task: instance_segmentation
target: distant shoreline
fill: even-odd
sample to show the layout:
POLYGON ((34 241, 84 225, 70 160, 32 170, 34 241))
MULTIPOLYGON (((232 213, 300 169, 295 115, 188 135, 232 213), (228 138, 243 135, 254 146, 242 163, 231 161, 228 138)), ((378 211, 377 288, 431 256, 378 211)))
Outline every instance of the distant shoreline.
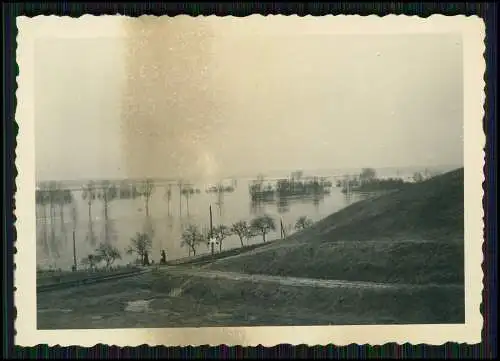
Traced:
MULTIPOLYGON (((36 185, 38 186, 44 183, 55 182, 66 184, 82 185, 92 181, 96 182, 109 181, 115 182, 134 181, 142 181, 143 179, 150 178, 160 183, 165 182, 179 182, 183 177, 150 177, 138 178, 116 177, 103 177, 72 179, 36 179, 36 185)), ((295 170, 275 170, 263 172, 246 173, 246 174, 227 175, 212 179, 201 179, 197 177, 184 177, 184 180, 193 183, 208 183, 234 179, 253 179, 257 177, 259 173, 263 174, 265 178, 268 177, 285 177, 295 170)), ((375 168, 376 172, 383 176, 387 174, 395 174, 398 172, 405 175, 411 175, 413 172, 425 170, 445 172, 464 167, 461 165, 436 165, 434 166, 413 166, 397 167, 391 166, 375 168)), ((306 176, 312 173, 319 176, 341 176, 347 174, 358 174, 363 168, 354 168, 310 169, 300 169, 306 176)))

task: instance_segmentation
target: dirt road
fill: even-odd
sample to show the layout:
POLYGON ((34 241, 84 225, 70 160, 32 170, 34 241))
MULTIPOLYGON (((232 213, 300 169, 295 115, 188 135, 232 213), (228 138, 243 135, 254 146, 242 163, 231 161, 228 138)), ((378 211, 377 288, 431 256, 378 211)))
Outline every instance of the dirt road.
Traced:
POLYGON ((288 277, 265 275, 247 274, 232 272, 226 272, 211 270, 203 268, 167 267, 163 267, 159 270, 168 274, 185 276, 190 277, 197 277, 215 279, 223 279, 237 281, 249 281, 257 283, 264 282, 269 283, 273 283, 285 286, 324 288, 352 288, 375 289, 398 289, 419 288, 419 289, 432 287, 447 288, 460 288, 464 286, 460 285, 435 285, 431 284, 421 285, 406 284, 384 283, 353 281, 319 279, 288 277))

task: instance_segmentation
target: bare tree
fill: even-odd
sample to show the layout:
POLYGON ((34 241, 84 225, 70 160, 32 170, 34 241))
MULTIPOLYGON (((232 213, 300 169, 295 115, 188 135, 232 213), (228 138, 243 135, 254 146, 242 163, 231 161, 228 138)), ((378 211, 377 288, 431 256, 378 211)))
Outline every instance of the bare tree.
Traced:
POLYGON ((106 263, 106 268, 110 268, 113 263, 118 259, 121 259, 121 255, 118 249, 113 246, 110 244, 105 243, 101 243, 97 249, 96 250, 96 256, 102 260, 106 263))
POLYGON ((296 221, 295 225, 295 229, 297 230, 301 230, 309 227, 312 226, 313 222, 313 221, 306 216, 302 216, 296 221))
POLYGON ((302 170, 298 170, 293 172, 292 171, 291 178, 294 180, 299 180, 301 179, 303 175, 303 171, 302 170))
POLYGON ((145 258, 146 254, 151 250, 152 246, 152 240, 147 233, 137 233, 136 236, 131 239, 131 243, 129 247, 126 252, 128 254, 136 254, 138 258, 143 265, 145 258))
POLYGON ((223 251, 222 250, 222 244, 225 238, 226 238, 231 235, 231 233, 228 227, 224 225, 219 225, 213 228, 213 235, 217 241, 219 246, 219 252, 223 251))
POLYGON ((253 235, 252 235, 250 227, 246 221, 240 221, 233 224, 230 229, 231 233, 232 233, 238 236, 240 240, 241 246, 244 247, 244 242, 242 242, 246 239, 250 239, 253 235))
POLYGON ((222 216, 224 205, 224 201, 225 191, 224 187, 222 183, 218 183, 216 187, 217 200, 215 204, 216 204, 219 210, 219 215, 222 216))
POLYGON ((362 183, 366 183, 371 181, 375 179, 376 177, 376 173, 375 169, 371 168, 364 168, 359 176, 361 184, 362 183))
POLYGON ((113 238, 113 225, 110 219, 109 214, 110 202, 118 198, 118 194, 117 187, 107 180, 102 183, 102 187, 98 193, 98 197, 102 200, 103 204, 104 222, 104 239, 106 243, 110 243, 113 238))
POLYGON ((55 220, 56 216, 56 205, 60 202, 59 198, 59 194, 61 193, 58 183, 54 181, 49 182, 47 191, 48 191, 49 214, 50 222, 50 242, 51 248, 55 253, 58 258, 59 254, 59 240, 56 234, 56 224, 55 220))
POLYGON ((197 247, 199 244, 204 242, 204 236, 199 230, 197 226, 192 224, 187 226, 185 230, 183 231, 182 236, 181 247, 188 247, 189 257, 192 252, 195 257, 197 247))
POLYGON ((94 232, 93 227, 92 210, 92 206, 93 202, 96 198, 96 189, 94 183, 92 181, 87 184, 83 186, 83 190, 82 195, 83 199, 87 201, 88 209, 88 219, 89 217, 88 232, 86 238, 91 245, 95 245, 96 241, 95 233, 94 232))
POLYGON ((145 179, 140 185, 140 191, 139 189, 140 194, 144 197, 145 205, 146 217, 149 217, 149 203, 152 195, 155 189, 155 187, 154 183, 152 179, 145 179))
POLYGON ((65 206, 66 205, 65 192, 64 190, 59 189, 57 193, 57 201, 59 209, 59 213, 60 233, 64 240, 64 244, 67 242, 64 212, 65 206))
POLYGON ((422 173, 420 172, 415 172, 413 176, 413 179, 415 183, 419 183, 423 181, 424 181, 425 178, 424 177, 422 173))
POLYGON ((172 191, 172 186, 171 184, 167 184, 169 185, 167 186, 164 198, 166 198, 167 204, 168 209, 167 210, 169 218, 171 214, 171 209, 172 191))
POLYGON ((195 189, 189 185, 186 185, 182 190, 181 192, 183 196, 184 196, 186 200, 186 205, 187 213, 188 217, 190 213, 189 208, 189 200, 191 196, 195 194, 195 189))
POLYGON ((57 200, 59 207, 60 229, 61 234, 64 239, 64 244, 67 245, 67 231, 65 217, 65 209, 67 205, 71 205, 73 202, 73 195, 71 191, 67 189, 63 189, 59 185, 57 195, 57 200))
POLYGON ((93 254, 89 254, 89 255, 81 260, 81 263, 86 266, 91 270, 95 270, 101 261, 100 257, 97 256, 93 254))
POLYGON ((259 217, 252 220, 251 225, 251 229, 261 234, 263 238, 263 242, 266 242, 266 235, 271 231, 277 230, 276 229, 276 225, 274 219, 268 215, 264 215, 259 217))

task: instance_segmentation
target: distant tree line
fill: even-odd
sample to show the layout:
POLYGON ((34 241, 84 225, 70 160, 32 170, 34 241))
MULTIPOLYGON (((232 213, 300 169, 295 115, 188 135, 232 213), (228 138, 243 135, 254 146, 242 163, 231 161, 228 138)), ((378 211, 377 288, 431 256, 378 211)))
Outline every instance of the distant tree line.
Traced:
POLYGON ((374 192, 392 190, 396 190, 401 189, 409 185, 410 183, 401 178, 393 178, 393 177, 384 179, 378 178, 375 169, 371 168, 364 168, 356 179, 344 179, 342 193, 356 192, 374 192))

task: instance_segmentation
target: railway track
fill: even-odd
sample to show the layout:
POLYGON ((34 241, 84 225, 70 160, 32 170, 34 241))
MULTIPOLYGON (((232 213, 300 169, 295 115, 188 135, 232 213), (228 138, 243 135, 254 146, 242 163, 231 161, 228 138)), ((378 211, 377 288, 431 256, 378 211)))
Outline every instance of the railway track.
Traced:
POLYGON ((150 272, 151 272, 151 269, 141 269, 128 272, 124 272, 116 274, 87 278, 76 280, 64 282, 57 282, 49 284, 37 285, 37 292, 46 292, 64 289, 86 285, 99 283, 114 280, 137 276, 150 272))

